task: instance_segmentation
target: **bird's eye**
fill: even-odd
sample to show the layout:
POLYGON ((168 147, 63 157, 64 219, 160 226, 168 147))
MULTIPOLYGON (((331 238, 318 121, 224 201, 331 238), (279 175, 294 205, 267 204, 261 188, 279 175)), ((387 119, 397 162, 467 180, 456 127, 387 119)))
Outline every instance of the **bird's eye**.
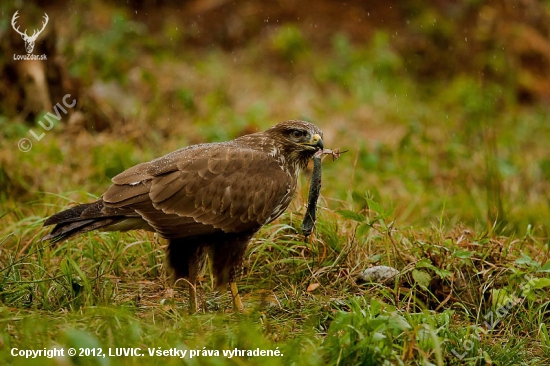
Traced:
POLYGON ((293 130, 291 134, 293 135, 291 136, 297 139, 303 137, 305 133, 302 131, 297 130, 293 130))

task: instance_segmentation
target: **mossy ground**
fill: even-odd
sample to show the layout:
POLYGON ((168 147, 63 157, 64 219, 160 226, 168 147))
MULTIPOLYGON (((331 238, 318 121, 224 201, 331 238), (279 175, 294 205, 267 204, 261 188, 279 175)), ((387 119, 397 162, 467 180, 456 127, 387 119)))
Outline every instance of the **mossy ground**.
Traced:
MULTIPOLYGON (((389 34, 380 31, 367 44, 355 45, 343 34, 334 35, 329 48, 318 48, 295 26, 283 26, 262 40, 230 52, 217 47, 178 50, 118 12, 99 32, 88 32, 65 50, 71 73, 89 89, 109 86, 96 103, 111 118, 109 127, 101 131, 62 121, 26 153, 17 148, 18 141, 41 127, 15 118, 0 117, 2 148, 0 155, 0 359, 2 363, 70 364, 71 360, 27 360, 11 357, 11 349, 39 349, 55 347, 127 347, 199 350, 248 349, 279 349, 284 357, 186 357, 187 364, 301 364, 436 364, 509 365, 550 363, 550 338, 548 334, 550 185, 550 109, 544 104, 521 105, 507 85, 479 81, 475 75, 465 74, 425 84, 408 75, 405 60, 388 45, 389 34), (193 143, 226 140, 247 132, 264 129, 279 121, 297 118, 311 120, 324 130, 325 147, 350 150, 339 159, 323 161, 323 181, 316 231, 306 243, 300 231, 307 195, 310 170, 303 174, 293 204, 281 218, 261 230, 246 253, 245 275, 238 283, 246 309, 245 314, 234 313, 229 294, 213 292, 208 271, 199 283, 201 314, 187 315, 186 293, 169 284, 164 257, 164 243, 150 233, 91 233, 52 246, 39 240, 48 231, 41 226, 46 217, 73 204, 92 201, 109 186, 109 179, 123 169, 193 143), (363 269, 380 264, 395 267, 402 273, 392 286, 357 283, 357 276, 363 269)), ((74 357, 74 364, 181 364, 177 357, 132 357, 74 357)), ((166 25, 165 37, 179 33, 166 25)))

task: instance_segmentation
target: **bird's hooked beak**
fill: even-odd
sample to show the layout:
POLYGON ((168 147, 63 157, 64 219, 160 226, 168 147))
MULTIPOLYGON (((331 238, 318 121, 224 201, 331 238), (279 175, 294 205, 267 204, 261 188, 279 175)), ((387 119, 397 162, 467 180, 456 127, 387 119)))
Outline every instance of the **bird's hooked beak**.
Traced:
POLYGON ((303 144, 314 148, 315 149, 322 150, 324 149, 324 145, 321 136, 318 134, 314 134, 312 137, 311 141, 307 142, 306 142, 303 144))

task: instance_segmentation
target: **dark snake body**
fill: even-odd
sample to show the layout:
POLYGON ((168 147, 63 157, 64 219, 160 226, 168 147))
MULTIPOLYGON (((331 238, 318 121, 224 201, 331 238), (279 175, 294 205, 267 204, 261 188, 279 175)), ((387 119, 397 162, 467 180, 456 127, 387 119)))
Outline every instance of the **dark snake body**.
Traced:
POLYGON ((313 229, 316 219, 317 201, 320 194, 322 173, 321 168, 321 155, 313 157, 314 166, 312 175, 311 180, 309 193, 307 210, 302 224, 302 229, 303 233, 306 238, 310 235, 313 229))

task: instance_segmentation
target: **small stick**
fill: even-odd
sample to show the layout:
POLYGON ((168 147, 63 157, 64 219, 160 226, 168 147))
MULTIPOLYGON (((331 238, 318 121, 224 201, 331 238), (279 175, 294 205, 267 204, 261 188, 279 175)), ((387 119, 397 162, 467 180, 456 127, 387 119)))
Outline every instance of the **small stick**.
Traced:
POLYGON ((341 154, 348 152, 350 150, 339 151, 341 150, 337 148, 337 149, 332 150, 330 149, 326 149, 320 150, 313 156, 332 155, 333 161, 338 159, 339 158, 341 154))

